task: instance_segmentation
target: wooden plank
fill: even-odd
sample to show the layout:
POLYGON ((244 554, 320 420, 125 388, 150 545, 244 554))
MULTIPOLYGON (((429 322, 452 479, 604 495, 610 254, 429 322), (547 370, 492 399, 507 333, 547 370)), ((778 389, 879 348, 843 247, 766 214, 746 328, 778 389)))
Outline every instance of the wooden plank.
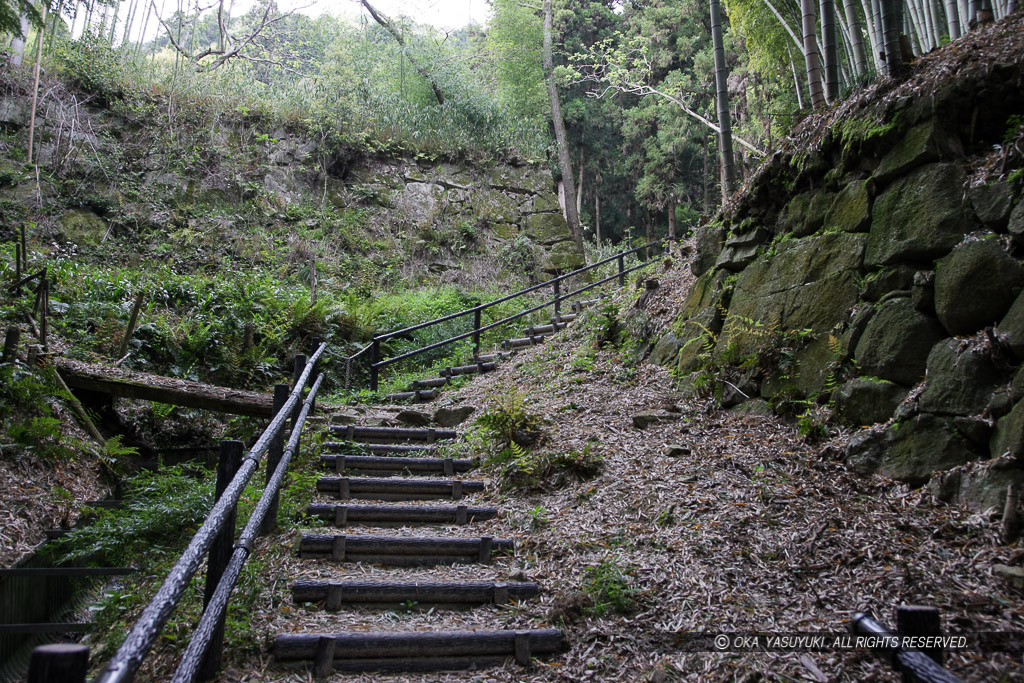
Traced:
POLYGON ((375 444, 352 442, 324 442, 323 448, 334 451, 342 451, 357 450, 368 453, 415 453, 415 454, 436 452, 436 447, 423 445, 391 444, 375 444))
POLYGON ((0 635, 14 634, 19 635, 55 633, 81 633, 88 632, 94 624, 85 622, 69 622, 67 623, 38 623, 16 624, 0 624, 0 635))
POLYGON ((510 539, 496 539, 474 537, 455 538, 447 537, 396 537, 372 535, 329 534, 303 534, 300 543, 300 557, 314 557, 331 555, 337 544, 336 539, 344 539, 344 552, 346 559, 351 555, 391 555, 414 556, 420 555, 445 557, 450 556, 469 556, 478 557, 486 539, 489 541, 491 553, 511 553, 514 549, 514 542, 510 539))
POLYGON ((335 660, 383 659, 394 657, 459 657, 483 655, 514 656, 517 632, 528 634, 530 650, 533 655, 556 653, 562 649, 562 632, 558 629, 535 629, 527 631, 475 631, 366 633, 306 634, 282 634, 275 637, 274 656, 279 661, 314 658, 321 635, 332 635, 336 640, 335 660))
POLYGON ((344 482, 348 482, 348 494, 353 498, 372 498, 386 501, 380 495, 401 496, 423 496, 427 498, 452 497, 456 487, 461 486, 462 493, 478 493, 484 491, 484 482, 473 480, 462 481, 458 480, 406 478, 336 477, 320 477, 317 483, 317 492, 338 495, 344 482))
POLYGON ((408 428, 359 426, 331 426, 331 433, 341 435, 350 441, 385 440, 391 442, 423 442, 432 443, 437 440, 448 440, 457 438, 458 434, 455 430, 426 428, 408 428))
POLYGON ((268 394, 214 386, 186 380, 123 370, 106 366, 94 365, 65 358, 54 358, 53 363, 69 388, 94 391, 118 397, 139 399, 239 415, 268 418, 272 417, 272 396, 268 394))
POLYGON ((135 574, 139 571, 133 568, 125 567, 17 567, 0 569, 0 578, 7 577, 78 577, 101 576, 123 576, 135 574))
POLYGON ((394 581, 362 581, 358 580, 338 582, 312 581, 295 581, 292 587, 292 597, 296 604, 327 601, 332 590, 338 602, 332 609, 338 609, 341 603, 370 603, 374 604, 415 602, 425 604, 478 604, 503 603, 509 600, 524 601, 539 594, 539 585, 532 582, 499 583, 492 581, 465 581, 461 582, 429 581, 402 582, 394 581))
POLYGON ((497 516, 498 510, 494 507, 473 507, 453 505, 442 506, 412 505, 341 505, 315 504, 308 508, 309 515, 335 523, 340 514, 344 524, 356 524, 360 523, 375 524, 463 524, 492 519, 497 516))
MULTIPOLYGON (((343 462, 343 469, 360 471, 371 470, 392 472, 400 472, 406 470, 410 472, 445 472, 445 458, 430 458, 391 456, 362 456, 325 454, 320 456, 320 463, 328 469, 337 471, 338 464, 343 462)), ((451 463, 454 471, 465 472, 473 468, 472 462, 467 459, 453 459, 451 463)))

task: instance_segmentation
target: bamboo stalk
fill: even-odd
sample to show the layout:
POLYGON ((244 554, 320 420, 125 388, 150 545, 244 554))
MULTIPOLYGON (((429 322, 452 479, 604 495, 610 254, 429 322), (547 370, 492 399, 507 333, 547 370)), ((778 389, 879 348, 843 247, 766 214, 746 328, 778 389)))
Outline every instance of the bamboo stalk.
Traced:
POLYGON ((134 332, 140 312, 144 298, 144 292, 140 291, 137 295, 132 309, 128 325, 125 331, 116 357, 123 358, 127 354, 129 342, 131 337, 134 332))
POLYGON ((83 406, 64 381, 59 372, 58 372, 50 365, 49 371, 63 390, 65 391, 70 398, 69 403, 72 410, 76 415, 83 426, 97 442, 102 447, 106 448, 106 441, 99 432, 95 425, 89 417, 83 406))

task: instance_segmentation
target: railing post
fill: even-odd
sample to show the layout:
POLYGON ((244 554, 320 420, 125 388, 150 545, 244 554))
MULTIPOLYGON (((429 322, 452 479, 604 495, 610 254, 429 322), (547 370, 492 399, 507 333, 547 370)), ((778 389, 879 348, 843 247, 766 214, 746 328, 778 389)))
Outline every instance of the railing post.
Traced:
POLYGON ((474 332, 473 336, 474 352, 473 354, 474 358, 478 357, 480 353, 480 330, 482 322, 482 311, 479 305, 474 311, 474 332))
POLYGON ((555 317, 554 324, 560 322, 561 299, 560 298, 560 277, 553 280, 554 302, 554 311, 555 317))
POLYGON ((380 361, 380 340, 375 336, 372 342, 371 349, 371 391, 377 391, 379 387, 379 369, 376 364, 380 361))
POLYGON ((16 241, 16 278, 15 276, 16 281, 20 281, 22 276, 22 265, 21 244, 16 241))
POLYGON ((9 363, 14 361, 17 356, 17 350, 20 339, 20 335, 21 331, 19 326, 13 325, 7 328, 4 343, 2 354, 0 358, 0 363, 9 363))
MULTIPOLYGON (((312 371, 309 376, 309 381, 310 385, 320 373, 321 363, 322 356, 317 358, 312 371)), ((320 337, 313 337, 313 354, 320 347, 323 341, 320 337)), ((309 415, 312 416, 315 410, 316 397, 315 396, 310 406, 309 415)))
MULTIPOLYGON (((227 517, 223 527, 211 545, 208 558, 204 596, 204 609, 208 605, 225 570, 232 554, 237 511, 236 507, 227 517)), ((220 442, 220 452, 217 470, 216 491, 216 500, 221 497, 241 465, 244 446, 243 442, 235 440, 225 440, 220 442)), ((198 680, 205 681, 213 679, 219 670, 221 662, 225 618, 226 614, 221 614, 197 675, 198 680)))
POLYGON ((28 683, 84 683, 88 672, 89 646, 77 644, 49 644, 37 647, 32 651, 27 679, 28 683))
POLYGON ((49 281, 45 275, 42 281, 43 293, 42 300, 41 323, 41 336, 40 341, 43 347, 44 351, 48 351, 47 336, 47 321, 49 305, 49 281))
POLYGON ((620 287, 625 285, 624 262, 624 255, 620 253, 617 257, 618 275, 619 285, 620 287))
MULTIPOLYGON (((283 425, 271 442, 268 449, 265 483, 269 483, 283 454, 285 429, 283 425)), ((271 532, 277 525, 277 513, 279 496, 275 494, 267 513, 262 523, 259 531, 260 535, 265 535, 271 532)), ((272 413, 275 417, 287 401, 290 392, 288 384, 276 384, 274 390, 272 413)))

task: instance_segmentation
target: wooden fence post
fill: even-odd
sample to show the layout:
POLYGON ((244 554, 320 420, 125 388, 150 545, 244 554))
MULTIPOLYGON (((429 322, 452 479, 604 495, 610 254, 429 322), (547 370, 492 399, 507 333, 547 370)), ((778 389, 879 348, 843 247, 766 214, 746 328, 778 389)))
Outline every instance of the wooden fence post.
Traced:
POLYGON ((0 358, 0 363, 7 363, 12 362, 16 359, 17 349, 20 339, 20 327, 15 325, 7 327, 2 354, 0 358))
POLYGON ((31 683, 84 683, 88 670, 89 647, 78 644, 50 644, 37 647, 32 651, 27 681, 31 683))
MULTIPOLYGON (((208 559, 204 597, 204 608, 208 605, 225 570, 232 554, 237 510, 235 508, 227 517, 221 531, 214 540, 210 548, 208 559)), ((215 500, 219 499, 228 486, 241 465, 244 446, 243 442, 234 440, 225 440, 220 442, 220 453, 218 462, 215 500)), ((222 614, 208 646, 201 665, 197 673, 197 679, 201 681, 209 681, 217 675, 221 663, 225 618, 227 614, 222 614)))
POLYGON ((620 287, 625 285, 624 262, 624 256, 620 253, 617 257, 618 275, 618 279, 620 287))
MULTIPOLYGON (((271 442, 268 451, 265 479, 265 483, 269 483, 283 454, 285 429, 283 425, 271 442)), ((261 525, 259 533, 265 535, 271 532, 277 525, 277 515, 279 495, 275 495, 261 525)), ((287 401, 290 387, 286 384, 275 384, 272 414, 277 415, 287 401)))
POLYGON ((21 280, 22 276, 22 267, 21 244, 17 242, 15 243, 16 250, 16 281, 21 280))
POLYGON ((123 336, 117 356, 118 360, 126 355, 128 348, 130 339, 134 332, 138 319, 144 298, 144 292, 140 291, 137 295, 131 312, 129 322, 123 336))
POLYGON ((47 337, 48 325, 49 293, 49 280, 44 276, 41 285, 43 289, 41 317, 41 334, 40 341, 43 347, 44 351, 48 351, 47 337))
MULTIPOLYGON (((933 607, 905 605, 899 605, 896 610, 897 632, 902 636, 941 636, 941 623, 938 609, 933 607)), ((941 646, 936 648, 922 649, 921 652, 929 657, 939 665, 943 665, 944 653, 941 646)))
POLYGON ((479 305, 474 309, 474 332, 473 337, 474 351, 473 356, 475 358, 479 356, 481 348, 480 333, 480 329, 482 325, 482 311, 479 305))
POLYGON ((560 321, 560 310, 561 306, 560 293, 560 279, 556 277, 553 282, 554 298, 554 302, 555 324, 560 321))
POLYGON ((378 338, 374 337, 371 347, 371 391, 377 391, 379 387, 379 368, 375 366, 380 360, 380 343, 378 338))

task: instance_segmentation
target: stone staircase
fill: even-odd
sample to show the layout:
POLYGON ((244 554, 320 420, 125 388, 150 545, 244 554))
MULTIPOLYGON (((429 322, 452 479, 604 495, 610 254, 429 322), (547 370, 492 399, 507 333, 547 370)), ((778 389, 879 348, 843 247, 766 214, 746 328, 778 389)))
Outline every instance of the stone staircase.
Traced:
MULTIPOLYGON (((468 460, 439 456, 437 444, 458 438, 455 430, 347 425, 329 427, 331 436, 344 440, 326 442, 319 462, 325 471, 315 487, 322 500, 311 505, 307 513, 332 525, 338 531, 302 534, 299 546, 299 557, 321 564, 367 563, 387 568, 425 568, 456 564, 489 565, 515 553, 514 540, 467 533, 471 525, 497 517, 498 508, 472 504, 471 497, 485 489, 485 482, 470 478, 474 465, 468 460), (413 535, 412 526, 448 527, 431 536, 413 535), (465 535, 450 527, 468 527, 465 535), (401 528, 385 533, 388 526, 401 528)), ((563 636, 559 629, 496 630, 451 630, 385 632, 356 630, 347 632, 281 633, 274 639, 273 657, 285 667, 311 667, 314 676, 321 679, 335 672, 419 672, 503 667, 512 660, 528 667, 532 658, 561 651, 563 636)), ((537 583, 526 581, 428 579, 424 580, 298 580, 291 587, 295 604, 313 604, 335 615, 359 608, 386 610, 405 604, 444 610, 529 600, 541 591, 537 583)))

